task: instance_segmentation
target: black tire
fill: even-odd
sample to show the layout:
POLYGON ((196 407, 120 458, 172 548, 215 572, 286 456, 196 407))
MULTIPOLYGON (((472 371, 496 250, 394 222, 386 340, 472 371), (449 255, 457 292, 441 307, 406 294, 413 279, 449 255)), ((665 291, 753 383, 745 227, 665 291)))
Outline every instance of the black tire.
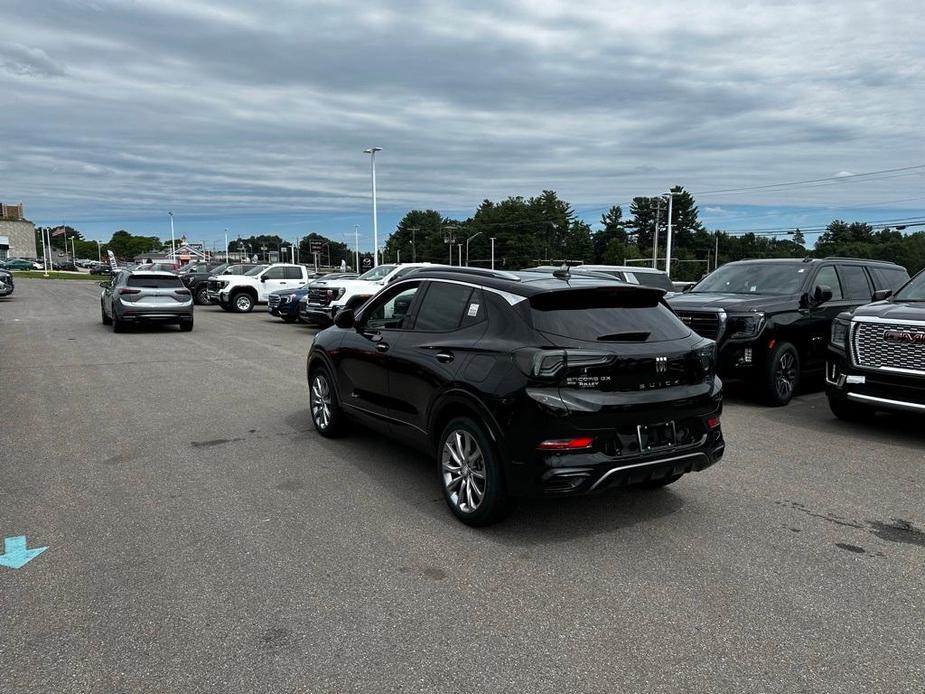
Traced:
POLYGON ((764 396, 767 403, 773 406, 783 406, 788 404, 796 392, 800 384, 800 357, 795 345, 781 340, 769 354, 765 370, 764 396))
POLYGON ((485 526, 500 520, 508 511, 501 461, 481 423, 469 417, 459 417, 450 421, 443 430, 436 453, 436 459, 441 487, 448 506, 455 516, 464 523, 473 526, 485 526))
POLYGON ((866 406, 851 402, 844 398, 836 396, 828 395, 828 400, 831 412, 839 419, 846 421, 855 422, 864 421, 869 419, 874 414, 875 410, 866 406))
POLYGON ((180 331, 187 332, 192 331, 194 326, 194 321, 193 317, 188 319, 181 319, 179 323, 179 327, 180 331))
POLYGON ((239 291, 232 295, 230 304, 233 311, 243 313, 248 313, 252 311, 255 303, 252 296, 246 292, 239 291))
POLYGON ((298 315, 285 314, 280 316, 284 322, 289 323, 295 323, 298 319, 298 315))
POLYGON ((314 427, 318 433, 327 438, 336 438, 346 433, 347 425, 346 418, 339 404, 335 387, 329 371, 325 366, 319 366, 311 370, 309 377, 309 399, 310 413, 314 427))
POLYGON ((101 317, 103 325, 107 326, 112 325, 112 320, 108 315, 107 317, 106 313, 101 303, 101 317))
POLYGON ((205 285, 196 289, 194 296, 194 303, 201 305, 208 305, 210 301, 208 293, 208 289, 205 285))
POLYGON ((113 314, 111 318, 111 323, 114 333, 120 333, 125 332, 126 328, 125 322, 119 319, 117 314, 113 310, 113 314))

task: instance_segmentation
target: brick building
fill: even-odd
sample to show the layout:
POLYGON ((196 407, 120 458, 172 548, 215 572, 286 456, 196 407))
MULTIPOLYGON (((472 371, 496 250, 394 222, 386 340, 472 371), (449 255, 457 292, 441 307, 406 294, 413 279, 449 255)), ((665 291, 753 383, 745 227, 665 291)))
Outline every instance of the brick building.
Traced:
POLYGON ((37 258, 37 250, 34 224, 23 217, 23 204, 13 205, 0 203, 0 259, 13 258, 37 258))

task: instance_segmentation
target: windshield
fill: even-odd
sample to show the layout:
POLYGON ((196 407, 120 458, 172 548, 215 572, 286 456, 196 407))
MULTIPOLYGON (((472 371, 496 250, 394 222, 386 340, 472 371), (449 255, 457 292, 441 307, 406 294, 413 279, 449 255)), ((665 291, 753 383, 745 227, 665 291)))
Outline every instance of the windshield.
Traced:
POLYGON ((894 300, 901 301, 925 301, 925 270, 918 274, 896 293, 894 300))
POLYGON ((269 266, 266 265, 257 265, 243 274, 249 276, 255 276, 259 274, 269 266))
POLYGON ((230 266, 227 262, 217 266, 213 268, 210 272, 211 274, 218 275, 222 273, 226 269, 230 266))
POLYGON ((380 265, 361 275, 358 279, 368 281, 377 281, 383 279, 395 269, 396 265, 380 265))
POLYGON ((793 263, 746 263, 744 264, 732 264, 721 267, 706 277, 692 289, 690 293, 718 293, 776 295, 798 294, 803 284, 809 268, 805 265, 793 263))

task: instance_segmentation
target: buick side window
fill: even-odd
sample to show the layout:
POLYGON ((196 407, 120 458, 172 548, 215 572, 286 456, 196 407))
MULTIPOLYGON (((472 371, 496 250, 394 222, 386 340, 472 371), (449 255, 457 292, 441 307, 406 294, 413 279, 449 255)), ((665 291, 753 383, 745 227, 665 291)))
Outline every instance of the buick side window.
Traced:
POLYGON ((418 287, 414 286, 402 291, 373 308, 366 318, 365 327, 371 329, 400 329, 408 326, 404 325, 418 287))

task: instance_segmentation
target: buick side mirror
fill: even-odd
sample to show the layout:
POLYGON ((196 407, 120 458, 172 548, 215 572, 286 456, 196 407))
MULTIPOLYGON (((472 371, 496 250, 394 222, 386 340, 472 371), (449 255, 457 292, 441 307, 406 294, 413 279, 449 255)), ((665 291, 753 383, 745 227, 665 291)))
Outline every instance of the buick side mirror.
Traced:
POLYGON ((818 285, 814 288, 813 295, 813 302, 814 306, 819 306, 831 300, 833 295, 831 287, 827 285, 818 285))
POLYGON ((872 295, 872 302, 882 301, 889 298, 894 292, 890 289, 882 289, 875 291, 872 295))
POLYGON ((351 328, 355 326, 355 312, 351 309, 343 309, 335 316, 334 323, 337 327, 345 329, 351 328))
POLYGON ((101 281, 100 283, 99 281, 99 286, 103 288, 107 288, 110 286, 110 282, 105 281, 101 281))

